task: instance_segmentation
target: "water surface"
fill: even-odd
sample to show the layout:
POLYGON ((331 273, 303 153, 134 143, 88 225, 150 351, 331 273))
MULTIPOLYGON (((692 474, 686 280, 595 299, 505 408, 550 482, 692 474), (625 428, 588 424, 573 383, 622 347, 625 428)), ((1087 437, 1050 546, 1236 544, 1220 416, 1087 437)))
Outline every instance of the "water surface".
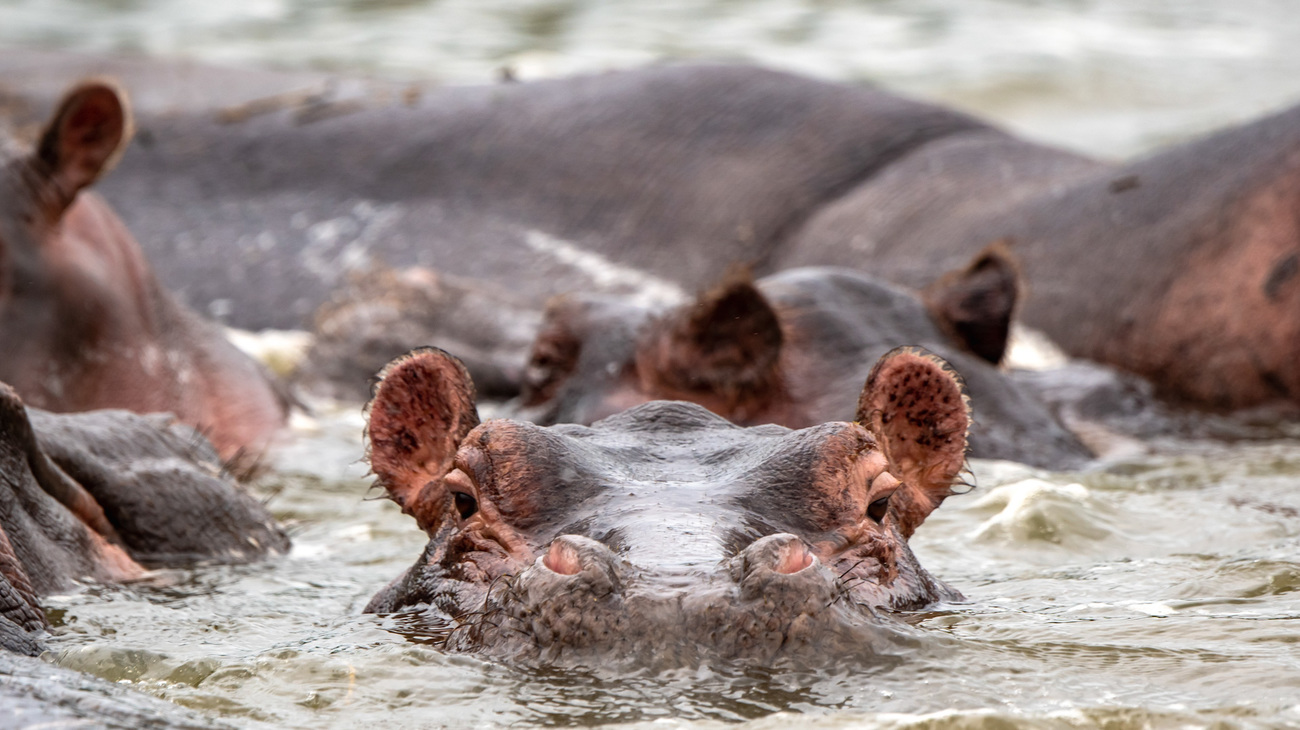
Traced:
POLYGON ((891 662, 802 673, 705 668, 651 676, 607 676, 597 672, 527 672, 466 656, 450 656, 400 635, 392 621, 359 613, 370 596, 414 561, 423 546, 422 533, 361 479, 360 415, 351 408, 327 417, 279 459, 283 471, 259 484, 277 516, 291 526, 295 545, 291 555, 260 565, 160 572, 148 585, 94 588, 46 601, 56 626, 51 647, 58 661, 244 725, 306 728, 371 726, 597 725, 656 721, 655 727, 702 727, 745 720, 759 727, 1107 727, 1300 726, 1300 443, 1186 446, 1179 453, 1141 457, 1082 474, 1048 474, 1005 462, 973 462, 978 489, 947 501, 912 541, 925 566, 966 593, 970 602, 895 617, 906 639, 891 662))

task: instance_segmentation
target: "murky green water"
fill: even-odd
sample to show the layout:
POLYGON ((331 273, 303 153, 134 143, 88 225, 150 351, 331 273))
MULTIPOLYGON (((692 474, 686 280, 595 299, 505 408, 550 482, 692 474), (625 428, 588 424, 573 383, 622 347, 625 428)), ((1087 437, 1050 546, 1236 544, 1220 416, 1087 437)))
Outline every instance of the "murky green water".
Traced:
MULTIPOLYGON (((714 670, 642 677, 525 673, 407 641, 359 611, 371 594, 415 560, 424 540, 411 521, 365 490, 357 413, 346 411, 327 417, 278 458, 282 473, 260 485, 294 535, 293 554, 261 565, 162 572, 144 586, 98 587, 48 600, 58 661, 248 726, 319 728, 645 723, 699 727, 745 720, 757 727, 922 727, 926 728, 1300 726, 1300 442, 1187 448, 1081 475, 1035 474, 1012 464, 976 463, 979 490, 948 502, 913 541, 925 565, 968 595, 970 603, 906 618, 911 647, 888 666, 802 675, 714 670)), ((591 0, 228 0, 0 0, 0 44, 182 56, 220 63, 278 65, 482 83, 510 65, 524 78, 688 58, 747 59, 838 80, 876 83, 975 110, 1042 139, 1116 157, 1300 100, 1300 17, 1294 0, 662 0, 632 4, 591 0)))
POLYGON ((924 565, 968 594, 970 602, 903 618, 907 641, 894 663, 803 674, 694 670, 663 676, 528 673, 469 657, 450 656, 386 630, 384 620, 358 613, 368 597, 415 560, 424 542, 413 523, 385 501, 370 499, 358 464, 360 415, 344 410, 279 458, 283 473, 262 483, 276 514, 293 529, 293 554, 262 565, 161 572, 150 585, 96 588, 46 601, 58 627, 51 645, 57 661, 241 723, 303 728, 371 726, 594 725, 632 721, 695 727, 747 719, 760 727, 1106 727, 1300 726, 1300 443, 1187 448, 1185 453, 1120 463, 1086 474, 1045 474, 1001 462, 975 462, 978 490, 948 501, 913 540, 924 565))

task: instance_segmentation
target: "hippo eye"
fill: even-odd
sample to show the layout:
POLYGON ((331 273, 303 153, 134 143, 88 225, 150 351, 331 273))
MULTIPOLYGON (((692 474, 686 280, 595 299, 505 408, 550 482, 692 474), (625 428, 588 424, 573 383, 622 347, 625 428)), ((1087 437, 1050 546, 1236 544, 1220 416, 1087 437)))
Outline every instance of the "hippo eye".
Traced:
POLYGON ((889 504, 889 494, 874 501, 868 506, 867 515, 878 524, 882 522, 887 513, 889 504))
POLYGON ((462 520, 467 519, 477 512, 478 508, 476 499, 471 495, 461 492, 453 492, 455 506, 462 520))

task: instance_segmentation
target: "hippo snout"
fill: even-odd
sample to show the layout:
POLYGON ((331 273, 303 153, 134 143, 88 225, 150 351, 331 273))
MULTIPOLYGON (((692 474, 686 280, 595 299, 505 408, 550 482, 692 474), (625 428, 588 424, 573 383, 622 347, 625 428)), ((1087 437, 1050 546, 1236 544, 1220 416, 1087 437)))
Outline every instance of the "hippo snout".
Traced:
POLYGON ((622 588, 622 569, 619 558, 605 545, 588 537, 577 535, 561 535, 553 540, 549 546, 521 576, 521 580, 533 595, 553 590, 565 595, 577 591, 594 596, 602 596, 620 592, 622 588))
POLYGON ((732 577, 738 582, 740 602, 761 602, 773 610, 793 614, 814 613, 831 602, 835 587, 835 577, 818 559, 800 537, 788 533, 781 533, 759 539, 746 548, 732 560, 732 577))

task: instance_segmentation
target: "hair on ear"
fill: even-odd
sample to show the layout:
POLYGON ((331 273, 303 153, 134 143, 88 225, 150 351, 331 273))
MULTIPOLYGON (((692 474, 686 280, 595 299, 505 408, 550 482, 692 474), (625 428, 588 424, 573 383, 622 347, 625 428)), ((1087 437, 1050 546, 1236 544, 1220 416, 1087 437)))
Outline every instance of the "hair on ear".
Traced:
POLYGON ((435 527, 441 503, 441 481, 451 469, 454 457, 465 436, 480 423, 473 384, 463 364, 456 358, 437 348, 420 348, 393 360, 379 373, 372 399, 366 408, 368 445, 367 452, 372 470, 391 498, 428 531, 435 527))

